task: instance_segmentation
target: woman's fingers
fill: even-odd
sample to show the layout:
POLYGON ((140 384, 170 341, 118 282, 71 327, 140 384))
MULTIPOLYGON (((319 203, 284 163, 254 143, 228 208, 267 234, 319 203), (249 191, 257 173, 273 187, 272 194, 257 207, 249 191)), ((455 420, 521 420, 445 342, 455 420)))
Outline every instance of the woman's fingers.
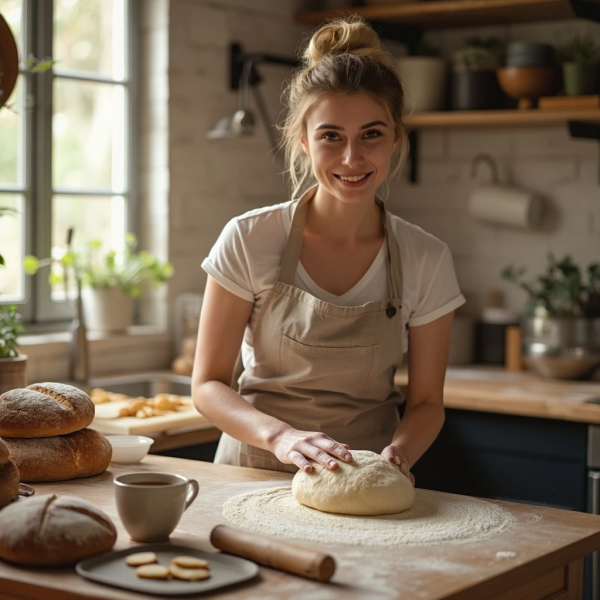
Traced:
POLYGON ((292 451, 290 454, 290 458, 295 465, 301 470, 305 472, 310 473, 313 469, 308 461, 303 454, 297 451, 292 451))
POLYGON ((337 459, 346 462, 350 462, 354 459, 348 450, 348 446, 337 442, 321 432, 308 432, 297 430, 286 430, 278 439, 274 453, 285 463, 290 463, 294 464, 306 472, 313 470, 308 460, 313 460, 328 469, 332 470, 338 467, 337 459))

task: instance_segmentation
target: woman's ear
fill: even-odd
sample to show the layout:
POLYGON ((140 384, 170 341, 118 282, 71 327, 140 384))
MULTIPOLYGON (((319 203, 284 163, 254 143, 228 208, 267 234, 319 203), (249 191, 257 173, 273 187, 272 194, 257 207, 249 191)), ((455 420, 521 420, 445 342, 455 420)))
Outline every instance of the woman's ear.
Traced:
POLYGON ((307 156, 310 156, 310 154, 307 140, 306 139, 303 135, 301 138, 301 142, 302 148, 304 152, 307 156))

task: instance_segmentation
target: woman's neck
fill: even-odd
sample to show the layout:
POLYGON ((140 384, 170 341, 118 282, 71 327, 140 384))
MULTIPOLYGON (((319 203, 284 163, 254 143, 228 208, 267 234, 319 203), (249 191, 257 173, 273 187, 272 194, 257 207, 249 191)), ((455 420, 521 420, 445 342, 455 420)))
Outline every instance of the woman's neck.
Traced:
POLYGON ((306 223, 307 231, 312 234, 322 236, 336 242, 367 240, 383 237, 383 227, 381 219, 381 211, 373 196, 372 201, 353 202, 345 202, 331 195, 320 186, 318 186, 315 194, 308 207, 306 223))

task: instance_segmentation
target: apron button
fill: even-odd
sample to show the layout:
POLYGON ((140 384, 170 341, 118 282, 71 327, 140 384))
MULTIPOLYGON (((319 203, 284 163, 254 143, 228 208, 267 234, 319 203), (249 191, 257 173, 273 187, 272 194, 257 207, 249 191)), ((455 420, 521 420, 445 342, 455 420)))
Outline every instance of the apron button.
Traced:
POLYGON ((387 318, 392 318, 396 313, 396 307, 389 305, 386 310, 386 315, 389 317, 387 318))

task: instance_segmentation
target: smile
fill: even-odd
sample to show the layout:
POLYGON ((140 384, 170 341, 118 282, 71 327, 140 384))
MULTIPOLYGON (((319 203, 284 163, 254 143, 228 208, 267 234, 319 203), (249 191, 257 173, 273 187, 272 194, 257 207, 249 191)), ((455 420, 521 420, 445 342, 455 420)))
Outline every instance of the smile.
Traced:
POLYGON ((351 182, 353 183, 361 181, 365 179, 371 175, 371 173, 365 173, 365 174, 354 176, 344 176, 335 174, 335 176, 343 181, 351 182))

